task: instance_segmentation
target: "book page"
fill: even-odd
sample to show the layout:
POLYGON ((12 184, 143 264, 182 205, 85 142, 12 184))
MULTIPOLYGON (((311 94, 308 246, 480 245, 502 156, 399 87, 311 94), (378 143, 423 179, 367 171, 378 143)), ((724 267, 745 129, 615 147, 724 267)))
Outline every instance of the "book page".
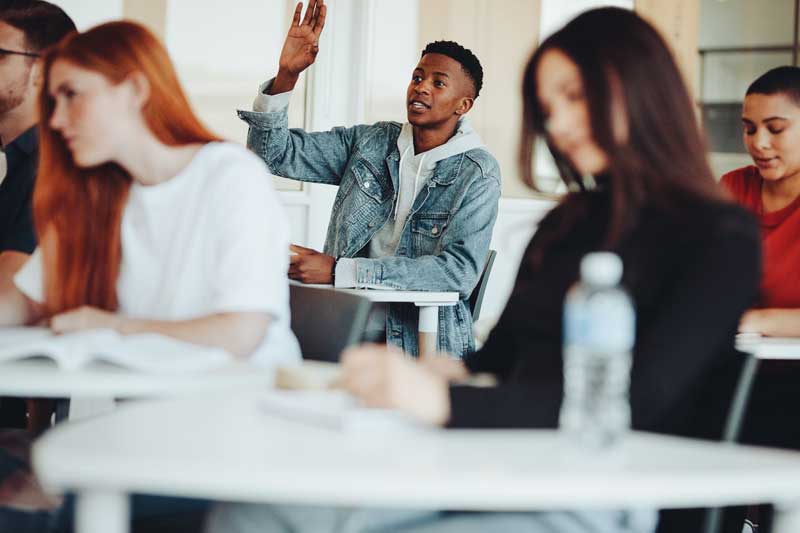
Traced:
POLYGON ((43 327, 2 327, 0 330, 0 348, 11 346, 32 343, 30 342, 43 339, 54 336, 52 332, 49 328, 43 327))
POLYGON ((8 361, 42 357, 52 359, 62 370, 74 370, 84 367, 93 360, 100 360, 133 370, 149 373, 162 374, 201 372, 221 367, 232 362, 233 357, 225 350, 188 343, 157 334, 121 335, 112 330, 91 330, 65 334, 56 334, 47 328, 0 328, 0 361, 8 361))
POLYGON ((73 370, 83 367, 91 358, 90 353, 98 347, 114 343, 119 336, 116 332, 109 330, 91 330, 61 335, 57 334, 45 328, 11 328, 0 330, 0 361, 5 361, 41 357, 50 358, 61 368, 65 370, 73 370))

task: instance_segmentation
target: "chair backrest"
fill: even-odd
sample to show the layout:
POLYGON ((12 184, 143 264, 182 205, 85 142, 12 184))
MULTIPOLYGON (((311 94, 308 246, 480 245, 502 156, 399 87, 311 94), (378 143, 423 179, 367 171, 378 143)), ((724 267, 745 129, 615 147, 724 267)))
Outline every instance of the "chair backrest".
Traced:
POLYGON ((327 288, 309 287, 291 283, 290 289, 291 328, 299 342, 303 359, 322 361, 338 362, 340 354, 345 348, 357 344, 363 336, 372 302, 365 298, 327 288))
POLYGON ((473 322, 477 321, 479 317, 483 299, 490 275, 497 253, 495 250, 489 250, 487 258, 477 284, 470 295, 469 302, 473 322))

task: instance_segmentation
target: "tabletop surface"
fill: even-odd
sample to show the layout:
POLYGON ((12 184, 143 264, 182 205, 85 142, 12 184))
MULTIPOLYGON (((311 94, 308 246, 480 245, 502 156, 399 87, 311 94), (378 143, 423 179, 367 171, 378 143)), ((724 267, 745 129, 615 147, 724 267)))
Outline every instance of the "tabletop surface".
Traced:
POLYGON ((760 359, 780 359, 785 360, 800 359, 800 338, 778 337, 763 337, 746 334, 737 336, 736 345, 737 349, 751 354, 760 359))
POLYGON ((376 289, 334 289, 333 285, 315 284, 303 285, 305 286, 330 289, 362 296, 376 302, 394 302, 399 303, 404 302, 420 304, 443 305, 453 304, 459 301, 459 292, 408 291, 376 289))
POLYGON ((127 398, 145 396, 173 396, 244 387, 270 388, 274 380, 273 370, 242 363, 234 363, 216 370, 197 373, 165 375, 139 372, 106 363, 93 362, 78 370, 62 370, 51 359, 26 359, 0 363, 0 395, 57 398, 78 396, 85 397, 106 397, 127 398))
POLYGON ((144 401, 122 407, 111 414, 74 424, 66 424, 49 431, 34 447, 33 458, 37 475, 45 485, 55 489, 86 489, 202 497, 222 500, 432 508, 512 510, 636 506, 674 507, 800 500, 800 453, 752 448, 634 432, 615 453, 584 457, 564 443, 558 432, 543 430, 444 430, 419 427, 386 413, 348 407, 323 392, 309 404, 280 392, 249 393, 176 400, 144 401))

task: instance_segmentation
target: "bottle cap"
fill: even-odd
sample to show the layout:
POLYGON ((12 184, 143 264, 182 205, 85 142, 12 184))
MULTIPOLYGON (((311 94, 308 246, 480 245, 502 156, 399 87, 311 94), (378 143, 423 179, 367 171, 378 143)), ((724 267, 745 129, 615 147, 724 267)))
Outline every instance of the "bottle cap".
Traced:
POLYGON ((623 271, 623 264, 621 259, 616 254, 608 252, 596 252, 585 255, 580 265, 581 280, 585 282, 594 285, 612 286, 618 284, 621 279, 623 271))

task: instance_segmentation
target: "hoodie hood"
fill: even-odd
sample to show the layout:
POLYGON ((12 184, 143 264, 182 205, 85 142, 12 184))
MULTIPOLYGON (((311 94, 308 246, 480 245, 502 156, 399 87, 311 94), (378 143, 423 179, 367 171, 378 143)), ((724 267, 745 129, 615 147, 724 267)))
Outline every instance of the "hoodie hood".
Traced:
POLYGON ((403 125, 397 141, 397 146, 401 156, 412 157, 415 167, 419 168, 421 162, 423 173, 430 173, 438 161, 460 154, 473 149, 485 147, 482 140, 467 117, 462 117, 458 123, 456 133, 445 143, 422 154, 415 154, 413 144, 413 127, 409 122, 403 125))

